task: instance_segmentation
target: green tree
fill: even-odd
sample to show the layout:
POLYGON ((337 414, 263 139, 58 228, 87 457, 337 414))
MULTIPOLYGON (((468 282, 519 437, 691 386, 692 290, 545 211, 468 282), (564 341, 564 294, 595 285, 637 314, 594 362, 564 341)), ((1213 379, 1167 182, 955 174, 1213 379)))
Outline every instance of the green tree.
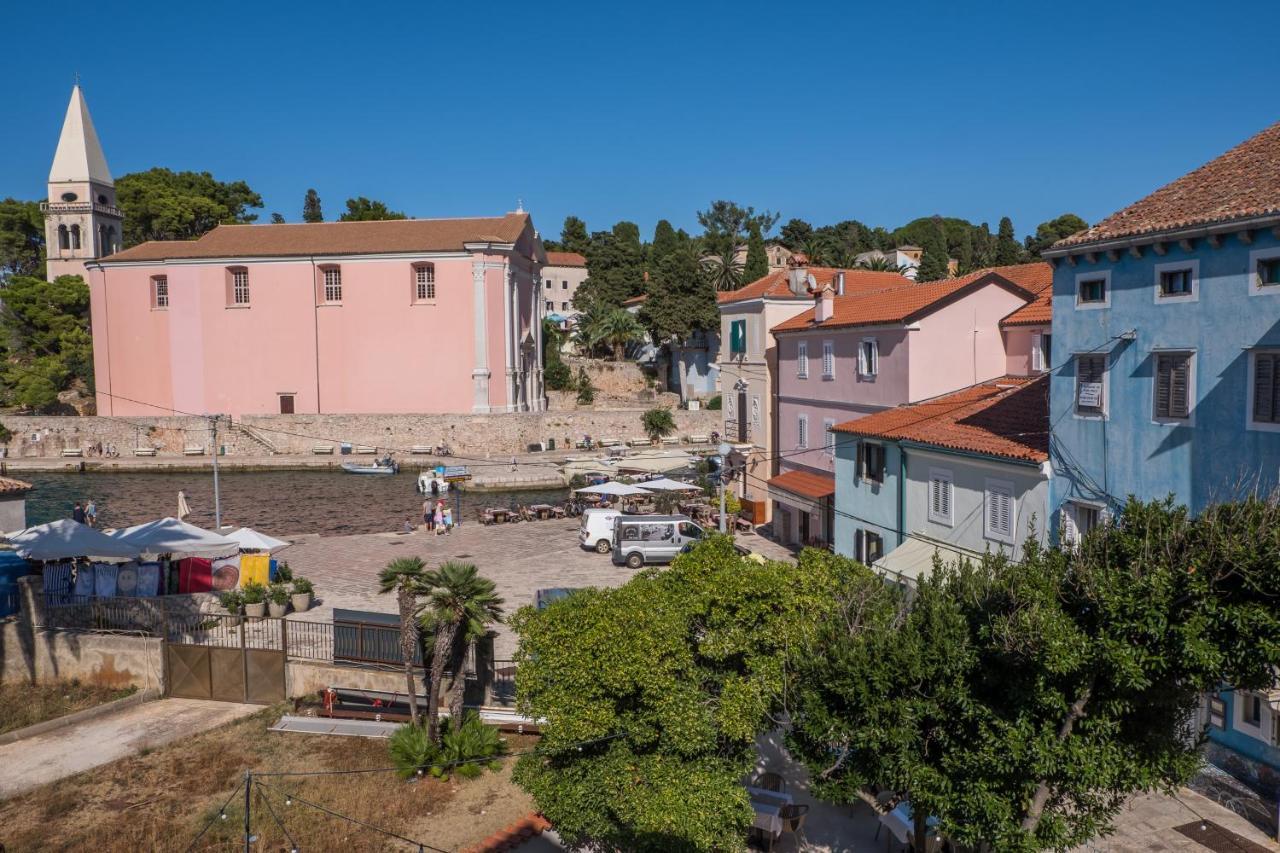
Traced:
POLYGON ((621 361, 626 358, 626 345, 642 340, 645 333, 644 327, 633 313, 625 309, 612 309, 604 315, 597 330, 598 340, 611 348, 614 361, 621 361))
POLYGON ((305 196, 302 214, 303 221, 306 223, 316 223, 324 221, 320 197, 315 189, 308 189, 305 196))
POLYGON ((1000 266, 1017 264, 1023 262, 1024 254, 1022 245, 1018 242, 1012 221, 1009 217, 1003 217, 999 223, 995 245, 994 264, 1000 266))
POLYGON ((644 412, 641 418, 644 431, 650 439, 655 441, 676 431, 676 426, 670 407, 655 407, 644 412))
POLYGON ((676 231, 668 220, 662 219, 656 224, 653 239, 650 245, 649 260, 648 266, 650 271, 657 270, 667 256, 687 242, 687 235, 676 231))
POLYGON ((452 681, 448 692, 451 720, 462 721, 463 715, 464 658, 469 645, 485 636, 490 626, 501 619, 503 599, 497 595, 494 582, 480 575, 474 564, 448 561, 435 570, 423 572, 420 583, 424 603, 421 611, 420 626, 426 636, 432 639, 428 696, 427 732, 433 742, 440 744, 438 720, 440 690, 446 670, 452 673, 452 681))
POLYGON ((792 251, 799 251, 814 230, 812 224, 797 218, 792 218, 780 228, 780 242, 792 251))
POLYGON ((644 252, 640 242, 638 226, 626 221, 617 223, 610 232, 595 232, 586 253, 588 277, 574 294, 574 306, 579 312, 586 311, 595 302, 603 309, 620 308, 623 302, 644 292, 644 252))
POLYGON ((1028 254, 1034 258, 1039 258, 1042 251, 1046 249, 1059 240, 1088 228, 1088 223, 1080 217, 1072 213, 1066 213, 1054 219, 1043 222, 1038 225, 1034 235, 1029 235, 1025 240, 1025 246, 1028 254))
POLYGON ((567 216, 563 224, 559 244, 563 251, 579 253, 586 256, 591 241, 584 221, 576 216, 567 216))
POLYGON ((871 785, 908 797, 921 813, 938 815, 940 832, 966 845, 1015 852, 1075 847, 1104 832, 1129 797, 1138 792, 1177 789, 1199 768, 1199 732, 1193 729, 1194 712, 1203 694, 1229 686, 1244 690, 1270 689, 1280 660, 1280 612, 1271 593, 1280 583, 1280 505, 1255 498, 1208 508, 1195 518, 1170 502, 1128 502, 1118 524, 1099 527, 1075 549, 1045 549, 1031 542, 1019 561, 989 554, 976 564, 935 568, 913 595, 859 590, 837 595, 843 617, 830 619, 812 636, 819 653, 801 660, 790 748, 814 771, 815 791, 826 799, 847 800, 871 785))
POLYGON ((720 291, 731 291, 740 287, 744 281, 743 266, 738 260, 736 248, 726 247, 720 254, 711 256, 704 260, 705 268, 713 284, 714 289, 720 291))
POLYGON ((384 202, 373 200, 361 196, 346 200, 346 211, 339 216, 339 221, 362 221, 403 220, 407 218, 404 213, 390 210, 384 202))
POLYGON ((685 380, 689 347, 698 335, 718 330, 720 325, 715 289, 694 247, 687 243, 666 256, 650 281, 648 297, 640 311, 641 320, 648 329, 655 344, 667 345, 679 364, 680 390, 682 402, 688 398, 685 380))
POLYGON ((57 403, 57 394, 79 382, 91 393, 93 389, 92 345, 89 330, 89 289, 80 276, 60 276, 51 283, 33 276, 12 276, 6 284, 0 317, 0 331, 11 349, 11 356, 3 374, 15 403, 30 409, 45 410, 57 403))
POLYGON ((768 274, 769 268, 764 240, 761 234, 758 223, 753 223, 750 229, 747 244, 747 253, 742 275, 744 282, 754 282, 768 274))
POLYGON ((271 215, 271 224, 285 224, 286 221, 283 215, 278 212, 273 212, 271 215))
POLYGON ((44 258, 44 219, 37 202, 7 198, 0 202, 0 284, 12 276, 32 276, 43 277, 45 273, 44 258))
POLYGON ((949 274, 947 249, 941 217, 934 217, 934 227, 919 232, 920 236, 919 244, 924 251, 917 274, 917 280, 922 282, 939 280, 947 278, 949 274))
POLYGON ((243 181, 219 182, 208 172, 177 172, 158 167, 144 172, 126 174, 116 181, 117 202, 124 215, 123 242, 126 247, 150 240, 188 240, 197 238, 220 224, 249 223, 257 220, 257 215, 250 210, 263 207, 262 198, 243 181))
POLYGON ((417 617, 418 606, 417 598, 424 590, 425 563, 418 557, 407 557, 393 560, 384 567, 379 576, 379 592, 383 594, 395 591, 400 621, 400 650, 404 667, 412 723, 416 726, 418 722, 417 689, 414 682, 413 659, 419 644, 417 617))
POLYGON ((712 255, 723 256, 731 250, 735 252, 744 245, 752 225, 757 226, 762 235, 768 235, 780 216, 765 210, 757 214, 752 206, 743 207, 731 201, 717 200, 712 202, 708 209, 697 213, 698 222, 704 229, 703 239, 707 249, 712 255))
POLYGON ((551 390, 571 390, 572 376, 570 369, 562 359, 560 351, 564 339, 564 335, 554 322, 545 318, 542 322, 543 344, 543 373, 546 387, 551 390))
POLYGON ((612 851, 707 851, 740 849, 753 815, 741 779, 754 767, 756 737, 774 728, 787 686, 786 657, 827 610, 839 573, 862 570, 841 558, 806 550, 798 562, 759 563, 739 558, 727 537, 714 537, 662 571, 644 570, 620 588, 580 590, 540 611, 526 606, 512 620, 519 637, 517 704, 523 715, 544 720, 539 754, 521 757, 513 776, 571 846, 587 843, 612 851))

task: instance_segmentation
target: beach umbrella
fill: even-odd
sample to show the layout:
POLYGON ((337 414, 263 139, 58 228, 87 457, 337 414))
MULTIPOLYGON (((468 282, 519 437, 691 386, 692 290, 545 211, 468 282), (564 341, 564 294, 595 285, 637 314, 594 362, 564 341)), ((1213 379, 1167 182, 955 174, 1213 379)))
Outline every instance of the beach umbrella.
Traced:
POLYGON ((620 497, 646 495, 650 495, 652 493, 643 488, 628 484, 611 481, 575 490, 579 493, 588 493, 620 497))
POLYGON ((70 519, 61 519, 49 523, 30 527, 7 536, 19 556, 27 559, 40 561, 70 559, 84 557, 130 559, 140 556, 140 549, 135 545, 108 535, 70 519))
POLYGON ((232 554, 240 549, 236 541, 172 517, 169 517, 123 529, 112 534, 112 538, 126 542, 149 554, 178 554, 197 557, 217 557, 232 554))
POLYGON ((178 490, 178 502, 177 519, 182 520, 192 513, 191 512, 184 490, 178 490))
POLYGON ((259 551, 272 552, 289 546, 293 543, 272 537, 248 527, 242 527, 226 535, 226 538, 236 541, 239 545, 240 550, 247 551, 259 551))
POLYGON ((695 484, 670 479, 670 478, 663 477, 658 479, 640 482, 639 485, 648 490, 669 491, 702 491, 701 487, 695 484))

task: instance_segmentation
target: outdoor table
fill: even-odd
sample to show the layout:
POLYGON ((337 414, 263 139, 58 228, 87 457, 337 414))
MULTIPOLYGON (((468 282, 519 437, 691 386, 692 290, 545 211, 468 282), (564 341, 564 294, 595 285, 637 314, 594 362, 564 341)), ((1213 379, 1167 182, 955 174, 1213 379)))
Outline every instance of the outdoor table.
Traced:
POLYGON ((781 814, 783 807, 793 804, 794 800, 791 794, 763 789, 745 785, 748 792, 755 815, 752 827, 764 833, 772 840, 778 839, 784 829, 781 814))
POLYGON ((492 518, 494 523, 508 522, 511 510, 503 508, 486 508, 486 514, 492 518))
POLYGON ((550 505, 544 504, 535 504, 528 507, 535 515, 539 519, 551 518, 556 509, 550 505))
MULTIPOLYGON (((914 825, 911 805, 909 801, 903 801, 889 813, 879 815, 879 820, 889 831, 897 842, 904 845, 909 843, 910 836, 914 831, 914 825)), ((930 816, 925 823, 931 828, 938 824, 938 817, 930 816)))

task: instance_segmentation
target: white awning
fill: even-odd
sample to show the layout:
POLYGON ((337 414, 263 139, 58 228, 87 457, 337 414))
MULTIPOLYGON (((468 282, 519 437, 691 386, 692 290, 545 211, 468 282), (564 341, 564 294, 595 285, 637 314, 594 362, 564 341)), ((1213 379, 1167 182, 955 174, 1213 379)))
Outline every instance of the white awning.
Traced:
POLYGON ((177 519, 170 517, 116 531, 111 537, 118 541, 125 542, 146 553, 153 554, 177 554, 196 557, 216 557, 234 554, 240 547, 237 541, 214 533, 177 519))
POLYGON ((609 481, 597 485, 585 487, 575 490, 579 493, 587 493, 623 497, 627 496, 652 495, 646 489, 631 485, 614 481, 609 481))
POLYGON ((31 560, 56 560, 89 557, 128 559, 138 557, 141 549, 131 543, 121 541, 78 522, 68 519, 61 519, 52 522, 27 528, 7 537, 20 557, 31 560))
POLYGON ((241 550, 252 551, 263 551, 272 552, 289 546, 293 543, 272 537, 248 527, 242 527, 226 535, 227 538, 237 542, 241 550))
POLYGON ((873 568, 889 575, 895 579, 912 584, 933 569, 935 554, 940 557, 944 564, 952 564, 962 559, 980 560, 982 555, 972 551, 937 541, 909 535, 905 541, 893 550, 873 563, 873 568))
POLYGON ((637 484, 647 490, 666 491, 702 491, 701 487, 695 484, 670 479, 670 478, 663 477, 658 479, 641 482, 637 484))

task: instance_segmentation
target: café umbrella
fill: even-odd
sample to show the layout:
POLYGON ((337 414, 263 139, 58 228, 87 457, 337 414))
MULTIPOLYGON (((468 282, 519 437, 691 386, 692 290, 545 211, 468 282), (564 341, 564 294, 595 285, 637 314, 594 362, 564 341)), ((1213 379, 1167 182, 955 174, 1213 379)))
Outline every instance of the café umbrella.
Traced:
POLYGON ((71 519, 61 519, 49 523, 30 527, 8 536, 8 540, 13 546, 18 555, 28 560, 45 561, 72 559, 83 557, 118 559, 131 559, 139 556, 141 550, 132 543, 108 535, 71 519))
POLYGON ((633 485, 612 481, 593 485, 574 490, 579 493, 596 494, 609 496, 626 497, 630 496, 651 495, 652 493, 645 489, 633 485))

